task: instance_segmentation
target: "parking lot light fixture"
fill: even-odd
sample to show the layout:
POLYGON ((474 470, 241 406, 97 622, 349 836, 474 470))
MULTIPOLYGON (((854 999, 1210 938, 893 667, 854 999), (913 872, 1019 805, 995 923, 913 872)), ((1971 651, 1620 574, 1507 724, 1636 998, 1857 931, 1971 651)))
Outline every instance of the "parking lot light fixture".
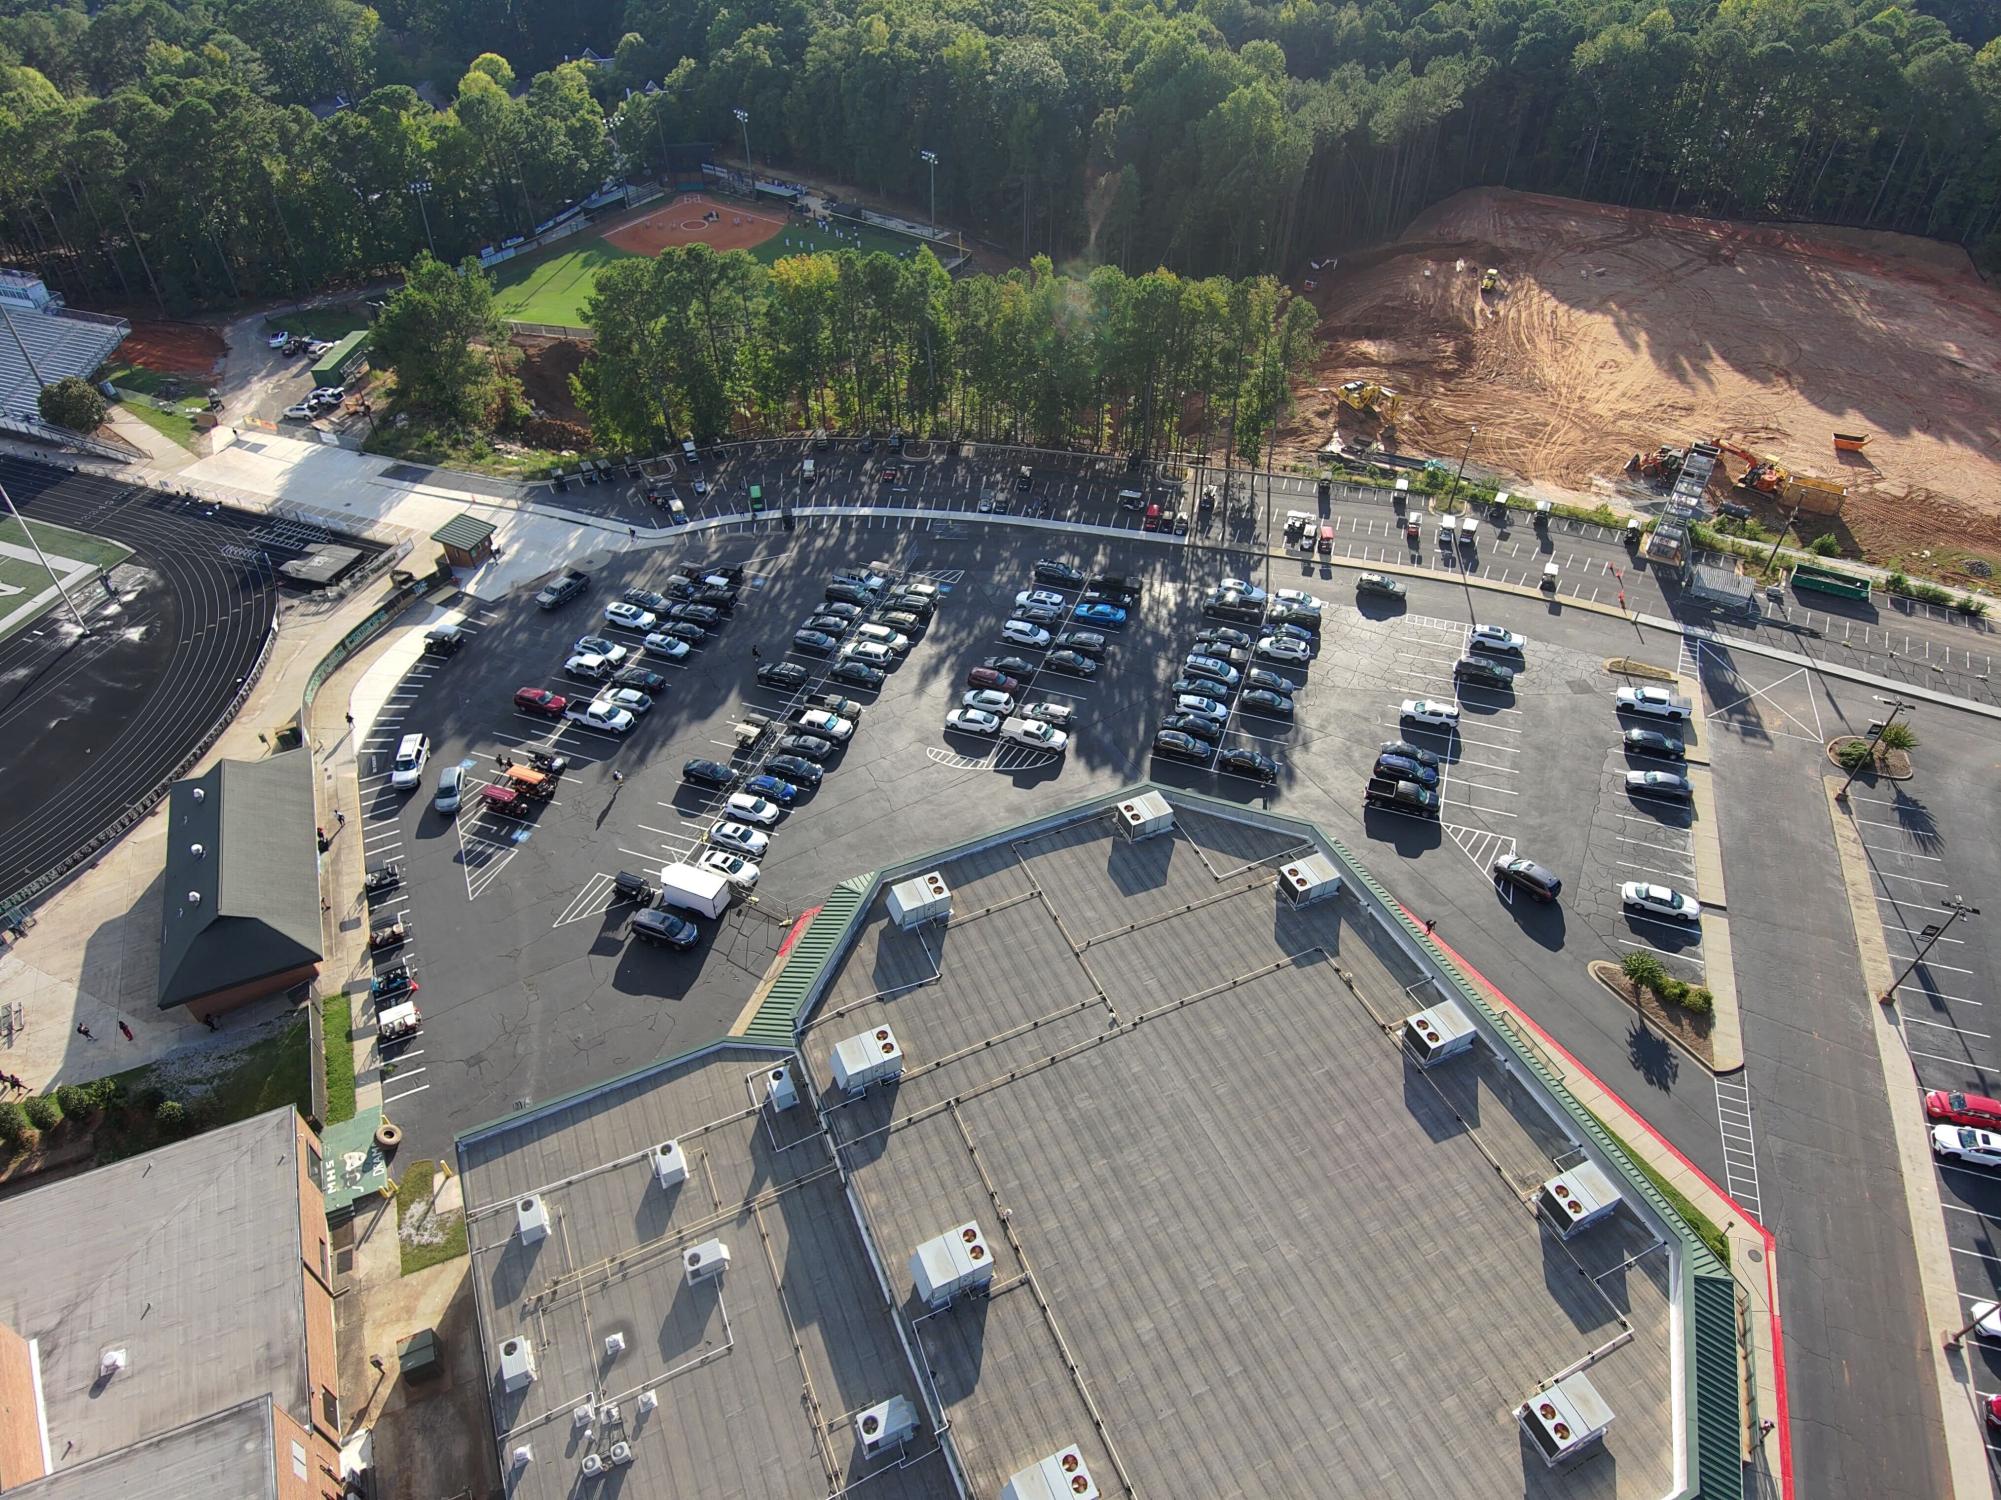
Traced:
POLYGON ((930 178, 930 223, 934 236, 937 228, 935 174, 938 159, 937 152, 927 149, 919 152, 920 158, 929 168, 930 178))
MULTIPOLYGON (((1952 926, 1961 918, 1980 915, 1980 908, 1968 904, 1957 894, 1946 898, 1943 905, 1951 913, 1943 923, 1929 925, 1922 930, 1924 944, 1903 971, 1878 999, 1885 1006, 1894 1004, 1895 993, 1925 960, 1931 948, 1947 934, 1952 926)), ((1949 1339, 1947 1347, 1957 1347, 1949 1339)))
POLYGON ((1843 806, 1847 805, 1849 788, 1864 764, 1873 764, 1876 750, 1883 736, 1901 713, 1917 705, 1897 698, 1885 698, 1877 695, 1875 700, 1891 707, 1891 713, 1883 720, 1874 726, 1869 741, 1870 753, 1851 770, 1835 794, 1836 801, 1843 806))

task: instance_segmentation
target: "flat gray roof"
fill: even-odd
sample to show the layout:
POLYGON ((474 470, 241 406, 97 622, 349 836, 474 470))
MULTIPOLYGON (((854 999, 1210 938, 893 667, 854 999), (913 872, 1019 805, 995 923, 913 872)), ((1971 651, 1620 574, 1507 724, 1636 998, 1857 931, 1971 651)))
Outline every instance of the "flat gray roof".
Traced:
POLYGON ((0 1246, 5 1246, 6 1274, 0 1277, 0 1322, 39 1343, 40 1373, 54 1467, 67 1468, 267 1394, 302 1424, 310 1418, 299 1212, 300 1171, 294 1110, 286 1107, 0 1201, 0 1246), (127 1366, 108 1380, 99 1380, 99 1355, 111 1347, 127 1350, 127 1366))
POLYGON ((852 1424, 856 1413, 896 1395, 918 1405, 920 1394, 826 1145, 807 1104, 778 1115, 756 1109, 750 1085, 789 1055, 732 1044, 595 1089, 462 1137, 459 1146, 477 1303, 499 1456, 511 1500, 553 1500, 578 1494, 583 1457, 627 1440, 634 1458, 614 1482, 621 1500, 718 1496, 744 1500, 814 1500, 864 1480, 871 1500, 933 1500, 953 1487, 929 1423, 921 1423, 907 1466, 859 1457, 852 1424), (523 1393, 506 1393, 498 1381, 498 1347, 515 1336, 533 1341, 538 1376, 523 1393), (732 1258, 720 1281, 688 1287, 680 1269, 686 1247, 720 1237, 732 1258), (656 1187, 648 1158, 653 1145, 678 1139, 690 1174, 678 1188, 656 1187), (548 1207, 552 1232, 532 1247, 516 1238, 516 1203, 532 1192, 548 1207), (581 1400, 617 1405, 617 1417, 579 1429, 572 1414, 581 1400), (534 1458, 515 1471, 511 1455, 526 1445, 534 1458), (657 1393, 658 1407, 642 1413, 638 1397, 657 1393), (606 1353, 611 1334, 625 1339, 623 1352, 606 1353))
POLYGON ((955 892, 951 924, 899 933, 877 899, 805 1033, 802 1049, 908 1329, 918 1344, 973 1496, 992 1497, 1011 1474, 1070 1443, 1079 1444, 1103 1494, 1185 1495, 1657 1497, 1674 1483, 1673 1253, 1633 1207, 1566 1243, 1542 1229, 1527 1201, 1538 1183, 1578 1156, 1543 1095, 1483 1045, 1426 1073, 1405 1059, 1393 1023, 1441 998, 1353 893, 1300 911, 1275 899, 1270 861, 1305 846, 1296 832, 1178 809, 1176 833, 1133 845, 1100 817, 938 865, 955 892), (1603 1349, 1589 1373, 1617 1416, 1603 1450, 1553 1477, 1517 1429, 1511 1412, 1541 1383, 1603 1349), (979 1221, 995 1257, 994 1294, 930 1314, 915 1297, 908 1262, 915 1246, 970 1219, 979 1221), (832 1090, 827 1059, 839 1040, 886 1023, 905 1051, 905 1076, 851 1104, 832 1090))
MULTIPOLYGON (((277 1500, 278 1455, 274 1451, 275 1432, 271 1400, 266 1395, 167 1432, 144 1439, 102 1457, 53 1473, 7 1492, 11 1500, 194 1500, 227 1496, 234 1500, 277 1500)), ((289 1468, 293 1458, 288 1452, 282 1460, 289 1468)))

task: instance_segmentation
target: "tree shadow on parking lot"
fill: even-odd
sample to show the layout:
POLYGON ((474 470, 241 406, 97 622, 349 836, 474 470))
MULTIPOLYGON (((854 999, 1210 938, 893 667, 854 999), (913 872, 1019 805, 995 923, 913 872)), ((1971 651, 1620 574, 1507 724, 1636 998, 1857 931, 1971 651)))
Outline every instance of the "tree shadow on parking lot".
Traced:
POLYGON ((1366 806, 1362 815, 1365 835, 1375 842, 1389 844, 1401 858, 1415 859, 1424 852, 1441 847, 1444 838, 1440 821, 1366 806))
POLYGON ((1628 1057, 1633 1068, 1649 1084, 1663 1092, 1671 1091, 1678 1077, 1679 1055, 1672 1043, 1646 1026, 1643 1020, 1635 1020, 1628 1033, 1628 1057))

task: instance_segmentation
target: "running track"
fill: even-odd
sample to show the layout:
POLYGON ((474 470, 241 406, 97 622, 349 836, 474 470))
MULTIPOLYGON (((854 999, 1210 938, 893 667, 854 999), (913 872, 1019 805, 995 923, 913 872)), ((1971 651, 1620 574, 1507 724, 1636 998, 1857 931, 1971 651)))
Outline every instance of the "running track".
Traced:
POLYGON ((49 521, 116 540, 135 552, 116 572, 117 601, 95 582, 72 592, 94 632, 81 640, 67 611, 53 611, 0 646, 0 909, 9 905, 9 895, 67 859, 151 793, 206 736, 254 668, 275 620, 278 596, 270 568, 297 549, 271 551, 270 561, 233 561, 224 547, 254 548, 264 517, 221 510, 213 516, 174 497, 1 454, 0 478, 27 522, 49 521))

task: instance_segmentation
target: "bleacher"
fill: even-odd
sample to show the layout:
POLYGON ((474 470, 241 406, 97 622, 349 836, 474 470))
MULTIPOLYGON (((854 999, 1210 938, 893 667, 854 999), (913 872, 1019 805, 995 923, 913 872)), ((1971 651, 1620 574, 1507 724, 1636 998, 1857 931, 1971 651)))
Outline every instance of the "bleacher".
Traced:
POLYGON ((116 317, 68 311, 38 278, 23 272, 0 269, 0 413, 19 421, 33 421, 38 417, 37 399, 42 385, 73 375, 87 378, 109 358, 131 331, 127 322, 116 317))

